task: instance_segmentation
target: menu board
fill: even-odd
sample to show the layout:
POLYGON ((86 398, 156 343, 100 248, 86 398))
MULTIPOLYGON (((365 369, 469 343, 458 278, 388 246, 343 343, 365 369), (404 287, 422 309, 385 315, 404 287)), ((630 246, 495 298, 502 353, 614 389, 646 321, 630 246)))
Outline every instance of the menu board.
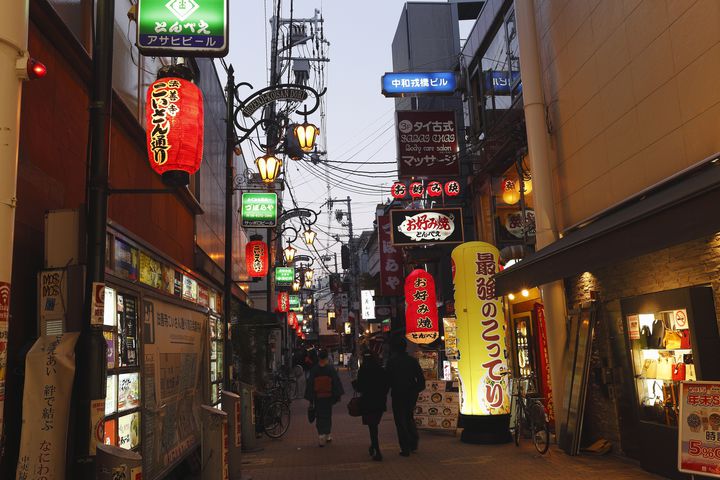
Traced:
POLYGON ((416 425, 420 428, 439 429, 456 429, 458 420, 460 404, 458 387, 456 382, 434 381, 429 381, 426 385, 426 389, 419 395, 415 411, 415 419, 416 425))
POLYGON ((687 473, 720 478, 720 423, 720 382, 681 382, 678 446, 678 470, 687 473))

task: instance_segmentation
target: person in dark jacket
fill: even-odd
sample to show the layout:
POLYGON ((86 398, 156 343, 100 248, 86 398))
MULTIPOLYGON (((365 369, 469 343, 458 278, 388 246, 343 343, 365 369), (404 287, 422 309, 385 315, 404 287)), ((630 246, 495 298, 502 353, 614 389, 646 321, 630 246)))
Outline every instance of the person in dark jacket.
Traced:
POLYGON ((327 351, 321 349, 318 353, 318 361, 309 372, 305 394, 305 397, 315 409, 316 415, 316 426, 319 438, 318 442, 320 447, 324 447, 326 443, 332 441, 331 433, 332 421, 332 406, 339 401, 344 392, 342 385, 336 370, 333 366, 329 364, 327 351))
POLYGON ((406 351, 407 345, 406 341, 403 337, 398 336, 391 338, 391 349, 392 353, 387 366, 387 370, 391 391, 393 414, 402 456, 409 456, 411 451, 417 451, 419 438, 414 418, 414 412, 419 393, 425 389, 425 379, 421 367, 416 359, 408 355, 406 351))
POLYGON ((369 452, 374 461, 381 461, 382 457, 379 446, 379 424, 383 414, 386 410, 386 401, 389 385, 387 374, 380 364, 375 354, 369 350, 364 350, 362 358, 362 363, 359 369, 357 379, 353 383, 354 387, 361 395, 360 404, 363 424, 368 426, 371 443, 369 452))

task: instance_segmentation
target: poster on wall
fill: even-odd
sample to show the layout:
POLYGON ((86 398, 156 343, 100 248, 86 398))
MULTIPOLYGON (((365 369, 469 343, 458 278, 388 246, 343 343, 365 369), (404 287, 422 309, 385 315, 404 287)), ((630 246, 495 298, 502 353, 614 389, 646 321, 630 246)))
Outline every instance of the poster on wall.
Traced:
POLYGON ((678 471, 710 477, 720 478, 720 382, 701 381, 703 382, 682 382, 680 390, 679 430, 678 440, 678 471))
POLYGON ((186 309, 155 299, 146 298, 143 303, 144 321, 153 323, 154 343, 145 343, 142 368, 143 417, 142 422, 142 455, 146 469, 143 473, 144 478, 155 479, 166 469, 186 455, 200 440, 199 419, 198 414, 202 398, 199 367, 202 363, 203 346, 207 324, 207 316, 195 311, 186 309))
POLYGON ((141 251, 139 255, 139 276, 140 282, 157 289, 163 288, 163 275, 162 266, 160 262, 152 258, 141 251))

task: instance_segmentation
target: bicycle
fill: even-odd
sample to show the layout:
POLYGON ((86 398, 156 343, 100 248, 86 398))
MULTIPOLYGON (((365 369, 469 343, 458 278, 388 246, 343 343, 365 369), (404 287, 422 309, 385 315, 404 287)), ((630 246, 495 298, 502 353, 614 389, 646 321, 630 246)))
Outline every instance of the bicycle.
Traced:
POLYGON ((291 377, 284 373, 274 372, 272 378, 271 391, 275 393, 279 398, 290 402, 297 397, 298 388, 297 379, 291 377))
POLYGON ((530 375, 512 378, 511 383, 512 400, 511 405, 511 417, 515 420, 510 429, 516 446, 519 446, 521 432, 529 432, 536 450, 542 455, 548 451, 550 442, 549 423, 547 413, 540 397, 532 396, 536 391, 533 374, 530 375))
POLYGON ((272 390, 265 393, 258 393, 255 412, 256 418, 256 424, 259 430, 264 433, 269 437, 275 439, 280 438, 286 433, 289 428, 291 417, 290 402, 276 397, 276 393, 272 390))

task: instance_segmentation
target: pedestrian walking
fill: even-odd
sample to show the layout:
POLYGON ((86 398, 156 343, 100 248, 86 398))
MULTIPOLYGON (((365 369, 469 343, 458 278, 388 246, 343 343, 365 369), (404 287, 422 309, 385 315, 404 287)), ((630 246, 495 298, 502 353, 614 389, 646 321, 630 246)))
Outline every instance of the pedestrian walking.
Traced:
POLYGON ((333 405, 339 401, 344 392, 342 385, 336 370, 333 366, 329 364, 327 351, 320 350, 317 356, 318 360, 316 364, 310 371, 308 377, 305 394, 305 398, 310 402, 310 408, 314 408, 318 435, 318 443, 320 447, 324 447, 326 443, 332 441, 331 433, 332 423, 332 411, 333 405))
POLYGON ((421 367, 416 359, 408 355, 406 351, 407 345, 406 341, 403 337, 398 336, 391 338, 391 354, 387 367, 387 372, 391 390, 392 404, 392 409, 400 446, 400 455, 406 457, 418 449, 419 438, 414 418, 414 412, 419 393, 425 389, 425 379, 421 367))
POLYGON ((378 435, 379 431, 379 424, 386 409, 386 402, 389 386, 387 373, 380 363, 376 355, 369 350, 364 350, 362 358, 362 363, 358 371, 357 380, 353 382, 354 389, 361 394, 360 403, 363 424, 368 426, 371 444, 369 448, 369 452, 374 461, 382 461, 382 455, 380 451, 378 435))

